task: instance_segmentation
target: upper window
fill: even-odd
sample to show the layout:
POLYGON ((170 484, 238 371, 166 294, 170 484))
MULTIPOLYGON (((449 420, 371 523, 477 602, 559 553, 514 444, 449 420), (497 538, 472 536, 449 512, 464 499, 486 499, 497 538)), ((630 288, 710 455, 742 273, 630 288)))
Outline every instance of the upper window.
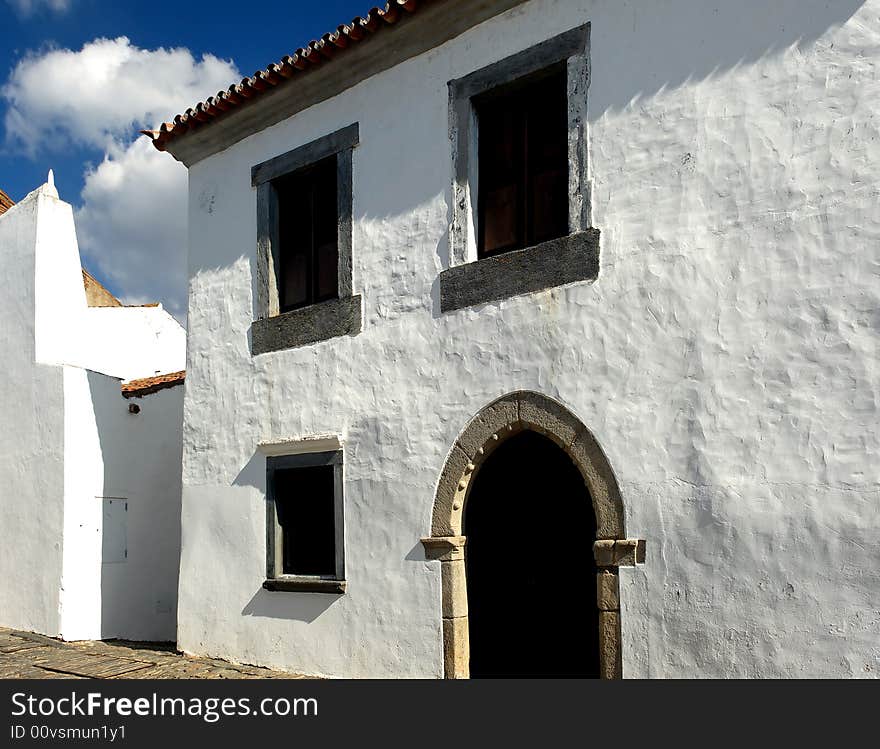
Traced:
POLYGON ((567 235, 569 224, 568 166, 568 107, 566 70, 564 65, 556 65, 540 74, 492 90, 473 99, 477 119, 479 151, 479 187, 477 233, 479 258, 518 249, 567 235))
POLYGON ((252 329, 252 347, 255 354, 295 347, 341 335, 358 333, 361 326, 361 297, 352 295, 352 152, 358 142, 359 125, 355 124, 252 167, 252 181, 257 190, 257 268, 255 296, 256 320, 252 329))
POLYGON ((344 576, 342 517, 342 452, 327 452, 267 458, 268 512, 268 533, 269 545, 266 588, 276 590, 296 590, 342 592, 344 576))
POLYGON ((278 197, 278 209, 280 257, 279 309, 283 312, 338 297, 338 245, 337 166, 335 155, 309 168, 279 179, 274 184, 278 197))
POLYGON ((599 231, 591 226, 587 139, 587 94, 589 86, 589 24, 572 29, 449 82, 453 175, 449 239, 451 264, 439 276, 439 306, 442 313, 573 283, 594 281, 598 276, 599 231))

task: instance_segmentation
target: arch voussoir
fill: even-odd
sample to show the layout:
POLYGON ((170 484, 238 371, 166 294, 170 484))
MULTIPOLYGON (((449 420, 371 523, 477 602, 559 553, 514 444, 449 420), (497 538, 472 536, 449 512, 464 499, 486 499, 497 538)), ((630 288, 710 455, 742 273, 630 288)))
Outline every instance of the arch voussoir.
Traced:
MULTIPOLYGON (((536 392, 518 391, 504 396, 489 404, 472 419, 453 445, 438 483, 432 515, 431 537, 422 539, 428 559, 440 560, 441 572, 444 661, 444 673, 447 678, 467 678, 469 653, 466 578, 464 559, 466 538, 462 534, 463 511, 471 481, 484 460, 507 438, 524 430, 531 430, 546 436, 566 451, 581 473, 593 503, 599 544, 626 538, 622 497, 611 465, 592 433, 573 413, 560 403, 536 392)), ((617 586, 617 574, 603 581, 605 594, 599 602, 602 675, 606 678, 619 678, 621 671, 620 642, 620 611, 610 607, 609 585, 617 586)))

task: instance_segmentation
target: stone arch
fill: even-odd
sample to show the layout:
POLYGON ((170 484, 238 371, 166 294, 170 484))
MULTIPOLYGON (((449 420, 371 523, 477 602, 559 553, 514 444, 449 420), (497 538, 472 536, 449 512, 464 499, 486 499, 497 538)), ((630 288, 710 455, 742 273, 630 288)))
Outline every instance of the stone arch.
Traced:
POLYGON ((643 561, 644 543, 626 540, 623 502, 616 478, 608 460, 592 433, 570 410, 551 398, 531 391, 518 391, 501 397, 487 406, 473 418, 455 442, 447 458, 438 484, 433 508, 431 537, 422 539, 428 559, 441 560, 441 574, 444 656, 444 674, 446 678, 467 678, 469 656, 466 577, 464 560, 466 539, 462 534, 462 518, 470 487, 481 465, 497 446, 511 436, 525 430, 532 430, 549 438, 566 452, 580 471, 592 499, 597 525, 597 538, 588 541, 594 548, 598 569, 598 601, 600 628, 600 662, 603 679, 621 677, 619 590, 616 566, 643 561))

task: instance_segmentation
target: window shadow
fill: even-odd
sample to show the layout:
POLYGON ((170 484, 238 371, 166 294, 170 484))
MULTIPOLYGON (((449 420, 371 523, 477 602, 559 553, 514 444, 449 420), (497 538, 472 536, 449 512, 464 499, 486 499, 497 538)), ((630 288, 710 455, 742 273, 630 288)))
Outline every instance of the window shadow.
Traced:
POLYGON ((310 623, 316 620, 340 599, 341 595, 333 595, 322 593, 301 593, 271 592, 260 588, 240 613, 244 616, 292 620, 310 623))

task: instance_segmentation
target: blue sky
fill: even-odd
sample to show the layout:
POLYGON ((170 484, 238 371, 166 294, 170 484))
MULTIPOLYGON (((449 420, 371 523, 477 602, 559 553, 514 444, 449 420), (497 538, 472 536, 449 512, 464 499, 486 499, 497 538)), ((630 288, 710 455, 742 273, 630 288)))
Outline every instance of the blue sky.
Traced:
POLYGON ((159 299, 182 320, 185 313, 185 171, 167 155, 150 153, 143 138, 138 144, 137 129, 150 127, 221 89, 370 9, 370 0, 337 0, 245 5, 217 0, 170 4, 99 0, 0 0, 0 129, 0 186, 16 201, 43 182, 49 168, 53 168, 61 197, 74 205, 83 260, 115 293, 134 303, 159 299))

